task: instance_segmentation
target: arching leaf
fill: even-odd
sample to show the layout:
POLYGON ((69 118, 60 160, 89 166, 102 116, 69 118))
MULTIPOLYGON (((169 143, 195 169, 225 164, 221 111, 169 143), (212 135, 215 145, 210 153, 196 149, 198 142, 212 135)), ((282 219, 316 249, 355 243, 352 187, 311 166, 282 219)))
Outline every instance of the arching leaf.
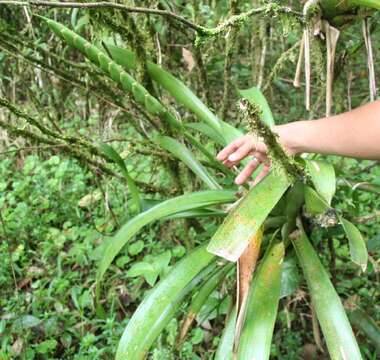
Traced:
POLYGON ((183 341, 194 320, 199 313, 202 307, 208 299, 211 294, 216 288, 225 278, 227 274, 232 270, 233 264, 230 263, 226 265, 225 264, 214 272, 200 288, 196 295, 194 296, 188 309, 187 317, 185 318, 181 327, 180 342, 183 341))
POLYGON ((160 146, 164 149, 168 151, 187 165, 200 179, 204 181, 207 186, 211 189, 217 189, 222 188, 216 181, 200 163, 188 148, 176 140, 168 136, 160 136, 156 138, 156 140, 160 146))
POLYGON ((190 123, 186 124, 186 127, 196 130, 200 132, 205 135, 211 139, 217 144, 221 145, 222 147, 225 143, 225 142, 224 138, 213 130, 210 126, 205 123, 199 122, 193 122, 195 123, 190 123))
POLYGON ((247 246, 250 240, 262 225, 269 214, 290 185, 290 182, 285 174, 279 169, 274 170, 267 177, 251 189, 248 193, 230 213, 214 235, 207 249, 214 254, 222 257, 230 261, 236 261, 241 255, 247 246))
POLYGON ((312 160, 305 160, 307 169, 315 188, 320 195, 324 198, 328 205, 331 205, 331 201, 335 193, 336 189, 336 180, 334 167, 329 163, 324 161, 312 160))
POLYGON ((363 271, 365 271, 367 267, 368 257, 367 247, 362 235, 356 226, 347 220, 340 216, 340 221, 349 241, 350 252, 351 260, 362 268, 363 271))
MULTIPOLYGON (((154 81, 163 87, 167 91, 180 103, 196 115, 199 120, 205 123, 212 128, 215 133, 215 136, 221 136, 224 140, 224 145, 241 135, 241 132, 229 124, 219 119, 194 93, 181 81, 165 70, 153 63, 149 62, 147 64, 147 69, 148 73, 154 81)), ((132 70, 136 68, 135 54, 127 50, 108 43, 107 47, 114 61, 126 68, 124 69, 132 70)))
POLYGON ((236 307, 234 307, 230 314, 228 318, 220 340, 215 356, 214 360, 232 360, 233 352, 233 348, 235 329, 235 325, 236 321, 237 313, 236 307))
POLYGON ((140 194, 136 184, 132 178, 129 174, 124 160, 120 156, 110 145, 106 144, 100 144, 100 148, 103 153, 115 163, 118 165, 122 173, 126 180, 129 189, 131 193, 133 202, 137 210, 137 212, 141 212, 142 208, 142 203, 140 198, 140 194))
POLYGON ((379 356, 380 352, 380 328, 372 318, 363 310, 358 308, 352 310, 348 310, 347 314, 349 319, 351 323, 356 329, 360 330, 375 348, 379 356))
POLYGON ((156 287, 152 289, 137 309, 133 315, 124 331, 116 352, 116 360, 143 360, 155 340, 168 323, 173 317, 179 306, 187 294, 193 290, 197 284, 209 274, 212 269, 206 267, 214 260, 214 256, 209 254, 206 250, 204 245, 188 255, 177 264, 164 279, 160 281, 156 287))
POLYGON ((359 348, 340 299, 333 286, 326 271, 309 241, 303 229, 301 224, 299 224, 299 236, 292 239, 293 244, 304 273, 318 319, 324 336, 326 341, 330 356, 332 360, 362 360, 359 348))
POLYGON ((269 359, 271 343, 277 313, 281 284, 281 271, 285 248, 282 242, 273 245, 268 249, 262 261, 252 282, 247 303, 245 321, 242 329, 238 346, 237 356, 237 360, 259 359, 264 360, 269 359))
POLYGON ((135 235, 139 232, 141 228, 150 223, 157 220, 162 219, 172 214, 180 212, 209 206, 233 201, 235 198, 234 193, 230 191, 219 190, 198 192, 176 197, 163 202, 138 215, 123 225, 116 235, 109 242, 105 249, 99 265, 96 279, 98 288, 101 281, 105 273, 112 262, 127 242, 135 235))

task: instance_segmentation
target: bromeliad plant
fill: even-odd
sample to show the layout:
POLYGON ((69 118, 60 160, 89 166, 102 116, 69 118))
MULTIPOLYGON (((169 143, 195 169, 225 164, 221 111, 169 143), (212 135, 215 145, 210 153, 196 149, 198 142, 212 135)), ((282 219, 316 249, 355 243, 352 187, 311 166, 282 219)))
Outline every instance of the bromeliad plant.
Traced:
POLYGON ((206 166, 198 160, 194 151, 172 136, 156 131, 150 133, 150 140, 182 162, 203 182, 207 189, 183 195, 163 201, 154 206, 144 210, 142 195, 121 158, 112 147, 101 145, 99 149, 118 165, 126 179, 131 193, 136 215, 124 224, 107 246, 100 261, 97 278, 98 297, 104 275, 125 245, 146 225, 154 221, 172 218, 222 215, 226 218, 209 243, 195 249, 171 269, 170 273, 151 290, 130 319, 121 339, 116 354, 116 360, 137 360, 145 358, 156 339, 183 305, 190 303, 178 343, 181 343, 211 293, 233 275, 233 266, 227 260, 237 263, 237 284, 236 305, 231 308, 215 359, 263 360, 269 358, 271 342, 280 298, 291 294, 297 286, 289 286, 289 273, 284 266, 291 258, 292 248, 294 248, 308 285, 313 307, 325 338, 327 347, 332 359, 361 359, 360 352, 342 303, 304 229, 303 217, 323 226, 341 224, 348 238, 352 260, 365 271, 368 257, 365 243, 358 229, 331 206, 336 184, 334 169, 329 163, 317 160, 288 158, 277 145, 276 139, 270 130, 274 123, 270 108, 260 91, 254 88, 240 92, 247 120, 271 147, 272 170, 268 176, 238 199, 234 188, 224 190, 211 169, 216 169, 231 178, 233 174, 214 160, 214 156, 190 131, 198 131, 218 145, 224 145, 241 134, 239 130, 219 119, 179 80, 155 64, 148 62, 146 71, 150 78, 196 116, 200 122, 185 125, 164 105, 131 76, 130 72, 136 69, 136 57, 134 53, 111 44, 106 44, 106 51, 92 44, 66 27, 50 19, 42 18, 54 33, 78 50, 117 84, 151 115, 159 118, 170 130, 170 134, 177 134, 207 159, 206 166), (231 205, 221 208, 222 203, 231 205))

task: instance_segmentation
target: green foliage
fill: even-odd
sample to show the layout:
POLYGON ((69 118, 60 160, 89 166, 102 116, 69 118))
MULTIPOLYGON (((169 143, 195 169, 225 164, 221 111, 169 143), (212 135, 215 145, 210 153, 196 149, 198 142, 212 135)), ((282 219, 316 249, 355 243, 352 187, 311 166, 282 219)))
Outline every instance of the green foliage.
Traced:
POLYGON ((278 170, 278 174, 274 170, 261 182, 250 190, 248 194, 242 199, 230 213, 214 235, 208 247, 209 251, 231 261, 236 261, 246 248, 250 240, 255 234, 264 222, 266 218, 290 185, 286 175, 278 170))
POLYGON ((109 241, 105 249, 105 252, 100 262, 97 279, 98 285, 112 262, 128 241, 144 226, 153 221, 164 218, 169 215, 175 214, 183 211, 206 207, 210 205, 225 203, 234 199, 234 195, 231 191, 221 190, 209 190, 211 191, 196 192, 167 200, 153 207, 133 218, 122 227, 111 241, 109 241))
POLYGON ((282 266, 285 249, 282 242, 277 244, 273 244, 269 247, 253 280, 247 302, 247 310, 245 314, 245 320, 239 341, 237 353, 237 359, 245 360, 246 359, 269 359, 270 353, 271 341, 277 315, 277 309, 280 295, 282 266))
POLYGON ((174 267, 169 275, 164 279, 160 283, 145 299, 133 316, 125 330, 119 344, 115 359, 144 359, 153 342, 161 331, 168 323, 174 314, 181 301, 197 284, 199 281, 210 273, 207 267, 214 258, 214 256, 207 252, 204 246, 195 250, 174 267), (206 268, 206 271, 201 271, 206 268))
POLYGON ((323 333, 326 340, 331 359, 362 359, 359 348, 342 304, 330 281, 329 277, 302 228, 299 224, 300 235, 292 241, 294 246, 299 260, 302 266, 311 295, 312 301, 323 333))
MULTIPOLYGON (((0 8, 0 65, 2 98, 12 98, 1 104, 21 110, 14 115, 31 114, 28 124, 5 111, 0 114, 1 126, 9 131, 0 133, 0 287, 6 291, 0 298, 0 359, 113 359, 118 348, 118 357, 162 359, 230 359, 235 331, 235 282, 229 266, 206 251, 206 247, 224 252, 232 247, 235 261, 260 226, 266 224, 263 249, 281 240, 277 255, 285 260, 281 263, 261 254, 254 276, 239 355, 261 350, 259 357, 282 359, 307 358, 306 347, 315 342, 309 316, 313 302, 331 357, 339 358, 336 349, 345 338, 354 359, 359 354, 341 304, 359 303, 368 313, 348 312, 364 358, 375 359, 378 355, 378 265, 380 228, 374 212, 378 206, 379 168, 369 162, 314 156, 295 163, 310 175, 292 184, 276 165, 269 177, 247 193, 232 185, 236 171, 225 168, 213 158, 219 148, 242 134, 242 120, 235 104, 240 95, 256 108, 255 116, 269 126, 311 116, 303 110, 303 97, 290 84, 296 64, 295 51, 302 31, 291 14, 279 14, 285 9, 276 4, 264 5, 268 12, 261 20, 271 37, 257 36, 248 1, 237 2, 241 16, 228 20, 228 1, 186 3, 162 1, 160 6, 214 30, 206 43, 194 48, 191 32, 184 31, 166 17, 123 14, 112 10, 48 10, 25 8, 25 14, 5 5, 0 8), (264 58, 255 59, 256 49, 265 59, 263 95, 252 83, 252 71, 264 58), (297 240, 296 217, 302 216, 310 240, 297 240), (246 90, 223 94, 226 81, 246 90), (42 132, 48 142, 43 144, 26 136, 30 130, 37 136, 42 132), (223 55, 226 42, 235 49, 228 64, 223 55), (213 113, 215 109, 228 109, 223 120, 213 113), (38 13, 45 16, 44 22, 27 16, 38 13), (70 151, 58 144, 56 139, 66 140, 70 151), (286 30, 281 26, 289 19, 294 26, 286 30), (84 149, 88 154, 80 163, 70 157, 79 159, 84 149), (295 244, 299 262, 291 248, 290 237, 295 244), (228 37, 234 23, 237 37, 228 37), (299 265, 303 267, 310 298, 299 265), (254 335, 264 324, 267 331, 254 335), (53 38, 45 23, 58 35, 53 38), (368 268, 358 276, 359 266, 368 268), (276 271, 267 268, 275 262, 276 271), (75 32, 63 25, 70 23, 75 32), (290 66, 277 66, 280 61, 290 66), (18 132, 9 132, 16 125, 18 132), (282 16, 272 21, 271 16, 282 16)), ((366 67, 359 22, 342 32, 334 89, 334 112, 346 110, 347 88, 351 107, 367 101, 366 67), (351 69, 355 69, 355 81, 346 86, 351 69)), ((323 116, 323 77, 313 70, 313 117, 323 116)), ((373 15, 374 51, 378 56, 378 13, 364 12, 373 15)), ((300 2, 290 2, 293 8, 301 11, 300 2)), ((154 6, 150 0, 140 6, 154 6)))

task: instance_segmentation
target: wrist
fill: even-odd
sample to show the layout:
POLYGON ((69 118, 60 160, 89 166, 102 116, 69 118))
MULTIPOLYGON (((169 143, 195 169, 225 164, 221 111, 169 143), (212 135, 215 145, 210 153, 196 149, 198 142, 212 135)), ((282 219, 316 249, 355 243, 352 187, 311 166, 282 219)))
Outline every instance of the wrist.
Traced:
POLYGON ((302 143, 303 136, 302 135, 302 131, 303 121, 299 121, 286 124, 275 126, 274 130, 277 134, 279 138, 279 142, 284 149, 287 154, 293 156, 301 153, 306 152, 305 147, 302 143))

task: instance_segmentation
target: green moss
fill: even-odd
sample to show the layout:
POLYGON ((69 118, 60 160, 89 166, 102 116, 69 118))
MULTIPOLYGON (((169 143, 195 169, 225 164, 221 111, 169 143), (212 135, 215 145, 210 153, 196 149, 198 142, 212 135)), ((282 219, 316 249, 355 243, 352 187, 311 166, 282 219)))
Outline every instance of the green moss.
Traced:
POLYGON ((250 104, 247 100, 243 99, 239 103, 244 122, 246 122, 249 132, 261 139, 266 145, 268 149, 268 156, 272 163, 273 168, 280 167, 284 170, 293 183, 296 179, 305 179, 306 177, 303 169, 293 158, 286 154, 277 139, 277 135, 270 130, 261 120, 262 112, 259 106, 250 104))

